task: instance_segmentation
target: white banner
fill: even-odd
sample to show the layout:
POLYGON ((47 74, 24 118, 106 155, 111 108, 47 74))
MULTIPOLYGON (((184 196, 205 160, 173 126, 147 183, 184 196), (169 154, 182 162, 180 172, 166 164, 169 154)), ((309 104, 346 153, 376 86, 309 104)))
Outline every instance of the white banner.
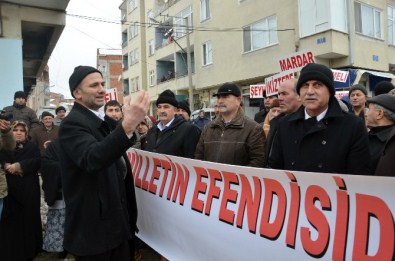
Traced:
POLYGON ((139 214, 138 219, 139 237, 170 261, 217 260, 389 260, 394 259, 394 245, 395 177, 381 177, 281 171, 212 163, 152 153, 131 149, 128 154, 133 170, 139 214))
POLYGON ((335 96, 336 98, 340 99, 345 96, 348 96, 349 91, 336 91, 335 96))
POLYGON ((306 64, 311 63, 315 63, 314 56, 312 52, 313 51, 301 51, 287 55, 279 60, 280 69, 282 72, 286 72, 288 73, 300 71, 306 64))
POLYGON ((278 93, 278 88, 280 84, 284 81, 294 78, 294 73, 292 72, 281 72, 265 79, 266 91, 266 96, 270 96, 275 95, 278 93))
POLYGON ((265 84, 258 84, 256 85, 250 85, 250 98, 263 98, 264 96, 265 88, 265 84))
POLYGON ((340 82, 344 82, 343 83, 347 81, 349 73, 349 71, 343 71, 339 70, 331 69, 334 77, 334 81, 340 82))
POLYGON ((117 88, 109 88, 111 89, 106 89, 105 99, 104 97, 105 103, 106 103, 111 100, 115 100, 118 101, 117 88))

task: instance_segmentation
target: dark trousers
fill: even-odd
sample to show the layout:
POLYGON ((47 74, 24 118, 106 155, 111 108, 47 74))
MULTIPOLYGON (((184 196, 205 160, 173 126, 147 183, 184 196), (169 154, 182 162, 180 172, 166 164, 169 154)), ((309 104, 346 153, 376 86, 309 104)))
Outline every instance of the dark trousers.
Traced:
POLYGON ((130 250, 128 241, 124 241, 122 244, 115 248, 103 253, 95 255, 89 256, 76 256, 76 261, 127 261, 134 260, 134 256, 130 256, 130 250))

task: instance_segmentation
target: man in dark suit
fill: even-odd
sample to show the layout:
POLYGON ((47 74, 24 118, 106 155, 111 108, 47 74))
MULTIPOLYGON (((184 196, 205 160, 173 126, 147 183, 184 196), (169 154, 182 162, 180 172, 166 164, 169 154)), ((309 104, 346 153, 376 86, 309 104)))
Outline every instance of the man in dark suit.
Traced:
POLYGON ((279 122, 277 133, 274 139, 268 162, 269 167, 279 169, 318 172, 352 174, 358 174, 362 175, 370 173, 368 138, 366 129, 362 120, 354 115, 343 111, 335 97, 334 79, 332 71, 324 65, 312 63, 305 66, 301 71, 296 87, 297 92, 300 96, 303 106, 294 113, 283 117, 279 122))
POLYGON ((105 90, 103 78, 101 72, 91 66, 77 66, 69 79, 70 91, 75 100, 74 106, 61 125, 59 136, 61 147, 62 182, 66 209, 64 244, 65 249, 76 256, 76 260, 131 260, 128 242, 136 228, 137 211, 135 205, 135 196, 124 189, 127 178, 128 168, 123 156, 126 150, 134 144, 135 140, 134 132, 137 126, 144 118, 148 110, 149 98, 146 92, 139 93, 137 98, 132 102, 130 97, 125 98, 123 109, 124 116, 122 123, 111 129, 112 124, 104 119, 104 113, 98 110, 104 105, 105 90), (134 211, 131 212, 128 204, 134 205, 134 211), (132 225, 130 221, 131 216, 134 221, 132 225))

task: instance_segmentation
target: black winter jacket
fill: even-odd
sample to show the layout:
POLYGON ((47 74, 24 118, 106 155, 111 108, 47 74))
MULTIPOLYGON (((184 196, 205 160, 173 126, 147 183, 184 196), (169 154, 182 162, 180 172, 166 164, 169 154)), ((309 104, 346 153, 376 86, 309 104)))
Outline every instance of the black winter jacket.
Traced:
POLYGON ((176 156, 189 158, 193 158, 196 146, 200 136, 201 132, 198 127, 188 122, 186 122, 184 118, 178 115, 176 115, 174 120, 171 125, 162 131, 160 131, 158 127, 154 126, 148 131, 146 139, 145 148, 146 151, 176 156))
POLYGON ((366 175, 370 173, 370 161, 367 130, 362 120, 358 117, 347 112, 343 112, 335 98, 330 98, 328 111, 322 120, 318 122, 310 129, 306 133, 304 125, 304 113, 305 108, 303 106, 296 112, 282 118, 279 122, 278 128, 269 157, 268 163, 269 167, 277 169, 307 171, 312 172, 319 172, 366 175))
POLYGON ((125 151, 134 144, 133 138, 129 139, 120 125, 113 130, 108 122, 100 119, 85 107, 76 102, 73 108, 60 126, 59 137, 61 148, 60 158, 62 169, 61 177, 66 207, 66 213, 64 239, 64 248, 71 253, 79 256, 96 255, 113 249, 129 239, 136 228, 135 223, 137 216, 134 193, 128 193, 134 198, 130 198, 125 190, 125 182, 133 182, 127 174, 125 179, 125 151), (128 202, 134 203, 134 212, 130 212, 128 202), (134 224, 130 224, 130 216, 133 216, 134 224))

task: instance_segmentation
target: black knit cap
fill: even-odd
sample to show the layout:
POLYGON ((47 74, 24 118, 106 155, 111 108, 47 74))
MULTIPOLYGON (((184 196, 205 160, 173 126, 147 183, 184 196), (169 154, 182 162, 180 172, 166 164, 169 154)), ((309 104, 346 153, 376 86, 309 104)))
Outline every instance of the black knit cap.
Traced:
POLYGON ((62 110, 66 112, 66 108, 64 106, 60 106, 56 108, 55 112, 56 114, 60 111, 62 110))
POLYGON ((99 73, 102 75, 102 73, 97 69, 93 67, 89 66, 77 66, 72 74, 69 79, 69 85, 71 94, 74 98, 73 92, 77 87, 82 80, 88 75, 92 73, 98 72, 99 73))
POLYGON ((364 86, 361 84, 356 84, 350 87, 348 96, 350 97, 352 93, 353 92, 357 90, 361 91, 363 94, 367 96, 368 94, 366 89, 365 86, 364 86))
POLYGON ((156 102, 156 106, 158 106, 158 104, 167 103, 173 105, 173 106, 178 108, 178 102, 175 97, 175 95, 171 90, 167 89, 168 90, 163 91, 159 96, 156 102))
POLYGON ((303 84, 308 81, 313 80, 319 81, 323 83, 328 88, 331 95, 331 96, 335 96, 334 80, 332 71, 327 66, 320 64, 314 63, 310 63, 308 64, 302 68, 296 87, 297 93, 300 94, 300 89, 302 85, 303 84))
POLYGON ((54 118, 54 115, 47 111, 43 111, 41 117, 42 120, 43 118, 49 116, 53 118, 54 118))
POLYGON ((186 100, 182 100, 184 101, 179 101, 178 104, 178 108, 185 110, 188 114, 190 117, 191 113, 189 106, 189 102, 186 100))
POLYGON ((374 90, 374 95, 376 96, 382 94, 387 94, 387 93, 395 88, 393 84, 391 82, 385 81, 380 81, 382 82, 377 83, 374 90))
POLYGON ((213 94, 213 97, 220 95, 222 95, 231 94, 237 97, 241 96, 241 92, 239 88, 236 84, 230 83, 225 83, 218 89, 217 93, 213 94))
POLYGON ((26 95, 24 91, 19 91, 15 92, 14 96, 14 100, 16 100, 16 98, 22 98, 26 100, 27 96, 26 98, 26 95))

